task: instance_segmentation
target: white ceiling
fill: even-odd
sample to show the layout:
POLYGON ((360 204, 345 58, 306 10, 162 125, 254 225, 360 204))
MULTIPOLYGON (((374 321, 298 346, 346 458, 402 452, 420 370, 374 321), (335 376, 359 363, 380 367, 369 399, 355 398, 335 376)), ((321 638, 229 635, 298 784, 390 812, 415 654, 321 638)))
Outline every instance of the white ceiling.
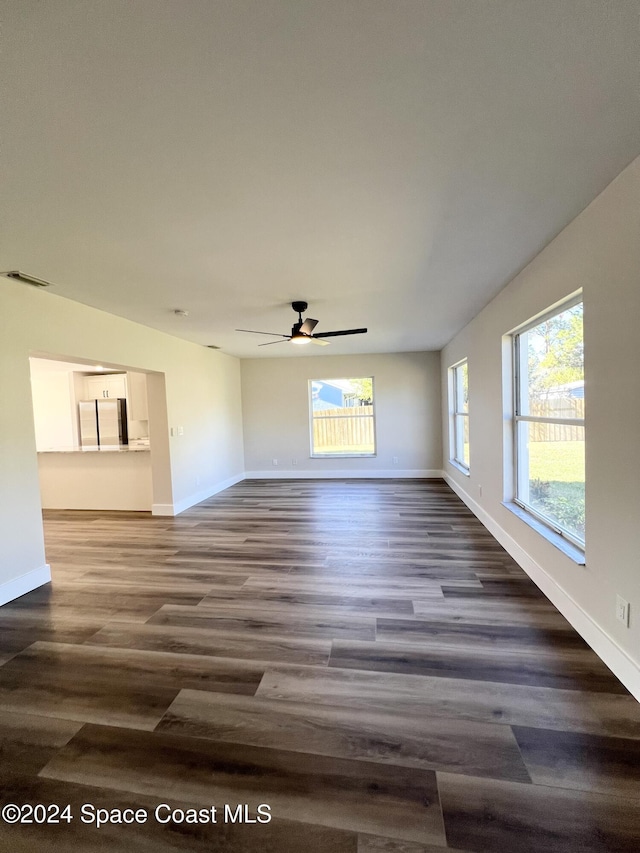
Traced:
POLYGON ((2 161, 0 269, 18 269, 53 282, 56 293, 241 357, 439 349, 640 152, 640 0, 161 0, 57 1, 22 0, 4 6, 2 17, 2 161), (287 333, 296 316, 287 303, 306 299, 320 331, 368 325, 369 334, 333 340, 331 347, 256 346, 269 339, 234 332, 236 327, 287 333), (187 320, 172 315, 174 307, 190 311, 187 320))

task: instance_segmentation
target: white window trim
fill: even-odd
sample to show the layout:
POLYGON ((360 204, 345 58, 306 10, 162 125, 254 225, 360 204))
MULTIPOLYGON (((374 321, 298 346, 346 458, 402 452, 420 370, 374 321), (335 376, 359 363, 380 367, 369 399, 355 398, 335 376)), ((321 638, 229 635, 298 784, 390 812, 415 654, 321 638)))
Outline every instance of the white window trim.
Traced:
POLYGON ((512 425, 511 434, 513 479, 512 488, 512 499, 503 504, 509 508, 509 504, 513 504, 513 511, 524 520, 523 513, 531 517, 531 527, 544 535, 544 528, 551 534, 547 537, 552 543, 557 536, 569 544, 568 555, 573 556, 572 552, 575 548, 580 555, 585 553, 585 543, 575 537, 568 531, 555 524, 517 496, 520 470, 518 431, 518 424, 522 422, 531 423, 545 423, 585 427, 585 419, 561 419, 519 414, 521 396, 520 392, 519 337, 549 319, 583 302, 583 291, 579 291, 565 300, 561 301, 510 333, 512 361, 511 365, 512 411, 512 425))
MULTIPOLYGON (((310 459, 361 458, 373 458, 377 456, 377 439, 375 377, 371 376, 361 377, 346 377, 343 375, 332 377, 328 377, 324 375, 320 378, 314 378, 308 380, 309 427, 310 459), (313 426, 314 422, 312 384, 313 382, 330 381, 330 379, 344 379, 346 378, 370 378, 372 383, 372 412, 371 416, 364 416, 372 418, 373 434, 374 452, 370 453, 362 452, 314 452, 314 439, 313 426)), ((342 415, 340 416, 333 416, 337 419, 345 418, 345 420, 354 416, 348 415, 342 415)))
POLYGON ((461 452, 461 459, 457 455, 459 450, 457 439, 457 425, 456 418, 461 417, 466 417, 469 425, 469 412, 462 412, 457 410, 457 402, 458 398, 457 389, 457 370, 466 363, 468 372, 468 358, 465 357, 448 368, 449 381, 449 462, 464 474, 469 476, 471 467, 464 462, 464 454, 461 452))

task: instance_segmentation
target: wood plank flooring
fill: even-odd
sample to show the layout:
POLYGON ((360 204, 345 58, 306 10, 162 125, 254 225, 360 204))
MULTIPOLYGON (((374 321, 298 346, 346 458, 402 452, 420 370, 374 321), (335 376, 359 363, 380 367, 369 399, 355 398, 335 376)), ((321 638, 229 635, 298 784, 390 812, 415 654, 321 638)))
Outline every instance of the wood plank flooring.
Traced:
POLYGON ((3 803, 69 804, 75 820, 55 825, 0 823, 0 853, 130 851, 137 853, 210 850, 222 853, 516 853, 604 853, 640 850, 640 706, 443 481, 244 481, 173 519, 138 513, 46 511, 46 547, 54 582, 0 609, 0 798, 3 803), (79 817, 84 803, 106 809, 145 808, 150 819, 141 824, 86 825, 79 817), (154 820, 159 802, 184 812, 219 807, 217 823, 154 820), (238 803, 254 821, 261 803, 271 807, 270 823, 240 822, 234 815, 238 803))

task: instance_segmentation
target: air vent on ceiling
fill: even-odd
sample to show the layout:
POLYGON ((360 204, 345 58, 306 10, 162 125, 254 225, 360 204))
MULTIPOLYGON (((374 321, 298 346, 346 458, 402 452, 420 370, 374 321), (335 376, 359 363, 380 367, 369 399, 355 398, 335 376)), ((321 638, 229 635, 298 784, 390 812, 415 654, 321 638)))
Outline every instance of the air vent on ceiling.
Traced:
POLYGON ((8 271, 1 274, 5 276, 37 287, 47 287, 51 286, 50 282, 38 278, 17 270, 12 271, 8 271))

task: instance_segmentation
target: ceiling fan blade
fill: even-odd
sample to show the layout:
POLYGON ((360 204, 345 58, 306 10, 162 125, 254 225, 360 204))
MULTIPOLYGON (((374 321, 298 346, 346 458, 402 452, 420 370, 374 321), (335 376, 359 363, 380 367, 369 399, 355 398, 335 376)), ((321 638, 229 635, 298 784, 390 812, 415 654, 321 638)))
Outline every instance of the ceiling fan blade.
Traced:
POLYGON ((330 342, 328 341, 321 340, 316 337, 312 336, 308 338, 309 342, 315 345, 325 346, 330 344, 330 342))
POLYGON ((307 318, 302 324, 299 331, 306 334, 312 334, 313 330, 318 323, 318 321, 311 318, 307 318))
POLYGON ((271 333, 260 331, 252 330, 236 329, 235 331, 252 333, 279 337, 287 339, 291 336, 276 333, 271 333))
POLYGON ((290 337, 284 336, 283 340, 276 341, 263 343, 264 344, 260 344, 257 346, 264 346, 282 343, 284 342, 288 342, 290 339, 290 337))
POLYGON ((322 338, 340 336, 359 334, 365 333, 369 330, 366 328, 361 328, 359 329, 355 329, 318 333, 313 336, 315 338, 322 338))

